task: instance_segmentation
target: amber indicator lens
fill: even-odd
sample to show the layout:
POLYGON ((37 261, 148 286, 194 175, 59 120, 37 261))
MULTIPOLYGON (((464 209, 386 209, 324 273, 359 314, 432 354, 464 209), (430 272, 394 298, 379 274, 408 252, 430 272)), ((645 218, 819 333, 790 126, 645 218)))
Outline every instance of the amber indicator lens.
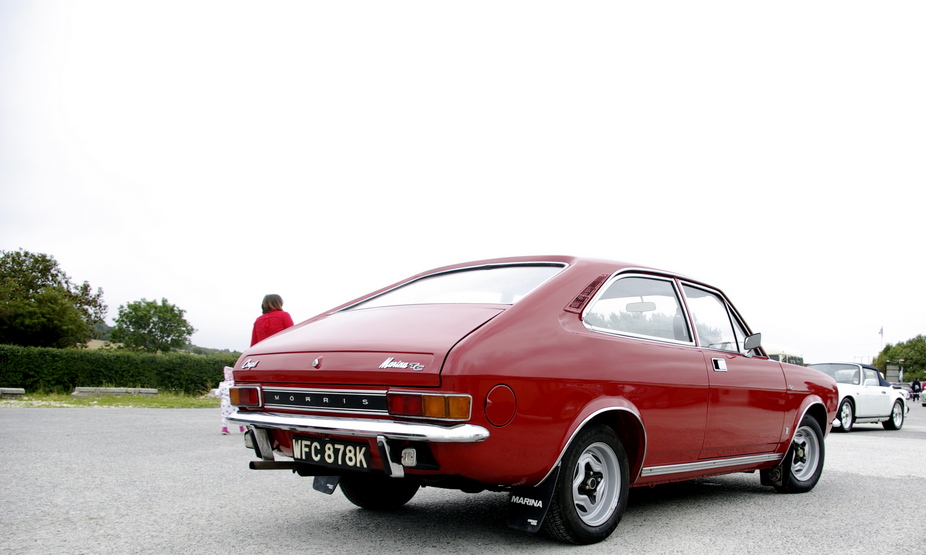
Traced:
POLYGON ((467 395, 441 394, 389 393, 386 398, 390 414, 398 416, 406 416, 448 420, 468 420, 470 416, 471 404, 471 397, 467 395))

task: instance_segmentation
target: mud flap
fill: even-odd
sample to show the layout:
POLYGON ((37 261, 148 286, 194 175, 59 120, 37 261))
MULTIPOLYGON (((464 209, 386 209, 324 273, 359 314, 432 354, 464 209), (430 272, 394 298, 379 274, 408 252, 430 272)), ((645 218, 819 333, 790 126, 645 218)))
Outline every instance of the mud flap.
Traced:
POLYGON ((509 496, 507 526, 514 529, 527 532, 537 532, 540 528, 551 503, 555 490, 560 469, 559 464, 544 481, 535 487, 520 487, 512 489, 509 496))
POLYGON ((771 468, 759 470, 761 485, 775 487, 782 487, 784 483, 784 478, 790 471, 790 460, 788 455, 790 455, 790 447, 781 462, 777 465, 771 468))
POLYGON ((313 482, 313 489, 320 492, 330 495, 334 492, 339 482, 340 476, 315 476, 313 482))

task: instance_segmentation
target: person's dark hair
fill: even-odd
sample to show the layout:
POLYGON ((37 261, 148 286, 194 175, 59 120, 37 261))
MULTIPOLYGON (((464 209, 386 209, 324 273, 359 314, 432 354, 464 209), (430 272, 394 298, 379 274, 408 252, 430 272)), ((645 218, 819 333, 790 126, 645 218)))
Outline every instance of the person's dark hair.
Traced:
POLYGON ((274 294, 269 294, 264 297, 261 305, 262 311, 265 314, 274 310, 282 310, 283 306, 283 301, 280 295, 274 294))

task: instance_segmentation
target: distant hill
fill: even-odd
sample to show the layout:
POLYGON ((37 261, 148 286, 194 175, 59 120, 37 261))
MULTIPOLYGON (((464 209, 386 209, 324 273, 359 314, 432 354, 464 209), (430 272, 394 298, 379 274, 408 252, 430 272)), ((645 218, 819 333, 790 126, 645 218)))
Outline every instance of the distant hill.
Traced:
MULTIPOLYGON (((188 345, 176 351, 191 354, 209 356, 207 355, 226 354, 233 354, 240 355, 240 352, 227 349, 213 349, 195 346, 196 345, 188 345)), ((88 342, 85 348, 93 350, 98 349, 115 349, 122 344, 114 344, 102 339, 93 339, 88 342)))
MULTIPOLYGON (((87 345, 87 349, 97 349, 106 348, 108 343, 110 348, 114 348, 118 345, 109 344, 110 334, 114 328, 104 323, 100 323, 93 326, 93 339, 87 345)), ((214 349, 197 346, 190 344, 177 351, 200 355, 227 354, 240 354, 240 352, 227 349, 214 349)))
POLYGON ((192 345, 188 345, 178 350, 179 352, 188 352, 193 354, 202 355, 225 354, 240 354, 240 352, 227 349, 215 349, 200 347, 192 345))
POLYGON ((86 344, 86 348, 92 350, 108 348, 115 348, 117 345, 109 343, 109 341, 100 339, 92 339, 86 344))
POLYGON ((113 327, 108 325, 104 323, 98 323, 93 326, 92 331, 94 340, 108 341, 113 327))

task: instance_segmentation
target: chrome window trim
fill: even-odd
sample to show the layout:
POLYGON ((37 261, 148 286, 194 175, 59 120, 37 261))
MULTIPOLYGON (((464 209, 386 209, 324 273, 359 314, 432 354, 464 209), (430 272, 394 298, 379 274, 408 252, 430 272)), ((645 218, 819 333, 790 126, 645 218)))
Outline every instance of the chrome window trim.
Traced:
POLYGON ((634 269, 625 269, 615 273, 604 282, 590 301, 586 303, 581 315, 582 324, 588 330, 606 335, 632 338, 682 346, 696 346, 695 334, 692 328, 687 306, 679 284, 678 276, 650 272, 636 268, 634 269), (612 284, 621 279, 636 277, 664 281, 670 284, 675 294, 691 340, 687 341, 634 333, 598 327, 587 323, 586 316, 589 310, 593 307, 612 284))
POLYGON ((688 342, 684 341, 658 337, 639 334, 635 334, 631 332, 623 332, 595 326, 587 324, 583 323, 587 330, 605 335, 623 337, 669 344, 684 346, 694 346, 694 342, 688 342))
MULTIPOLYGON (((710 350, 720 352, 744 355, 745 353, 739 350, 739 346, 745 342, 745 336, 741 339, 736 337, 736 323, 748 336, 754 333, 723 292, 718 289, 708 285, 687 279, 679 279, 683 295, 685 286, 701 290, 714 295, 722 301, 726 310, 730 323, 733 328, 734 336, 737 346, 737 351, 731 351, 712 348, 706 345, 700 345, 700 337, 696 337, 696 343, 699 347, 710 350)), ((687 313, 687 294, 684 297, 687 313)), ((696 334, 696 329, 692 331, 696 334)))

